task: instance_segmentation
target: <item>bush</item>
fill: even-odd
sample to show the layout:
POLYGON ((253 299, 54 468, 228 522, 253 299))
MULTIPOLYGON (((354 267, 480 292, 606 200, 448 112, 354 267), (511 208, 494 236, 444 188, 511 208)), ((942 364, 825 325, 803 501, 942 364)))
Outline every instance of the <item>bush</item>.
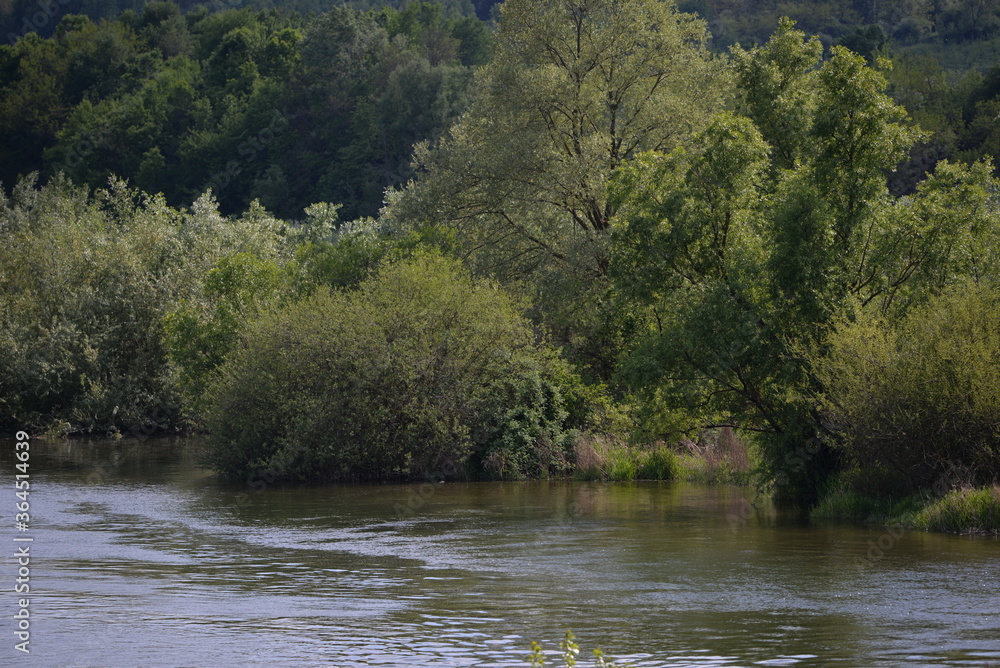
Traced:
POLYGON ((266 473, 275 478, 306 480, 375 479, 415 476, 433 471, 460 477, 472 453, 480 464, 509 456, 496 472, 506 476, 537 470, 533 462, 562 447, 564 411, 558 392, 546 382, 546 361, 533 342, 533 332, 510 298, 492 283, 470 279, 457 262, 435 254, 417 254, 412 258, 386 266, 351 292, 319 289, 313 296, 263 318, 251 328, 208 390, 209 462, 224 475, 235 478, 266 473))
POLYGON ((491 385, 476 420, 473 436, 478 446, 473 459, 484 474, 502 479, 518 479, 534 475, 546 476, 550 473, 565 473, 571 465, 566 453, 575 439, 575 432, 564 429, 569 411, 565 410, 560 387, 550 378, 546 377, 545 370, 536 360, 527 359, 516 375, 498 378, 491 385))
POLYGON ((896 521, 909 525, 914 513, 926 503, 926 498, 919 495, 893 496, 886 495, 874 496, 858 490, 858 472, 852 471, 843 473, 836 478, 828 491, 810 512, 810 518, 814 520, 838 520, 872 524, 896 521))
POLYGON ((839 435, 841 445, 849 456, 851 467, 867 473, 868 484, 857 491, 867 492, 911 493, 932 486, 947 471, 958 467, 973 471, 972 484, 987 484, 1000 477, 1000 326, 1000 290, 981 285, 962 285, 952 289, 911 311, 896 328, 878 316, 862 315, 852 322, 843 321, 829 339, 829 354, 816 363, 817 373, 826 387, 826 416, 829 427, 839 435))
POLYGON ((171 209, 159 198, 142 196, 118 181, 93 195, 61 178, 39 188, 32 176, 18 184, 9 200, 0 192, 0 364, 0 430, 22 428, 73 433, 149 433, 183 426, 180 399, 163 344, 163 318, 176 304, 197 294, 201 278, 217 259, 238 244, 247 252, 271 253, 276 249, 278 225, 255 210, 240 219, 222 219, 210 198, 201 198, 187 214, 171 209))
MULTIPOLYGON (((336 289, 352 289, 375 273, 380 265, 408 257, 422 247, 448 247, 447 235, 429 227, 424 234, 393 235, 370 219, 345 222, 338 221, 339 206, 318 203, 306 209, 306 219, 289 225, 277 221, 283 242, 281 257, 260 253, 258 249, 240 250, 222 256, 201 278, 198 295, 180 304, 165 316, 165 344, 192 421, 197 422, 204 410, 204 393, 208 382, 250 324, 265 310, 307 297, 321 286, 336 289)), ((262 209, 250 209, 251 216, 266 217, 262 209)))

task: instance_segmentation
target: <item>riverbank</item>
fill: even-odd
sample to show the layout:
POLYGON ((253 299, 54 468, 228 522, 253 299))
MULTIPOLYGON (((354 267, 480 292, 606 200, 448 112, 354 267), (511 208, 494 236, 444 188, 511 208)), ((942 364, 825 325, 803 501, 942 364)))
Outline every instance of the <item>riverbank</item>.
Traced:
MULTIPOLYGON (((261 478, 252 485, 226 483, 198 464, 205 439, 32 442, 32 536, 46 558, 32 563, 32 583, 46 590, 32 608, 33 658, 38 665, 177 666, 180 646, 201 665, 226 667, 258 664, 262 655, 284 667, 314 666, 318 657, 336 666, 529 665, 530 641, 538 641, 548 666, 561 665, 566 628, 577 634, 577 666, 597 664, 591 648, 600 647, 618 664, 674 668, 681 662, 711 666, 789 665, 791 656, 810 668, 899 665, 903 656, 913 665, 978 665, 1000 662, 1000 643, 984 622, 996 607, 990 576, 1000 568, 1000 543, 918 531, 888 532, 853 526, 810 526, 773 509, 748 489, 724 485, 574 482, 564 480, 430 484, 282 484, 261 478)), ((9 471, 16 461, 13 447, 0 450, 0 466, 9 471)))
POLYGON ((969 487, 951 490, 942 496, 919 494, 896 498, 886 497, 881 498, 860 494, 844 486, 837 487, 821 499, 819 504, 811 510, 810 517, 813 521, 846 521, 865 524, 891 525, 909 529, 970 535, 1000 535, 1000 485, 969 487))

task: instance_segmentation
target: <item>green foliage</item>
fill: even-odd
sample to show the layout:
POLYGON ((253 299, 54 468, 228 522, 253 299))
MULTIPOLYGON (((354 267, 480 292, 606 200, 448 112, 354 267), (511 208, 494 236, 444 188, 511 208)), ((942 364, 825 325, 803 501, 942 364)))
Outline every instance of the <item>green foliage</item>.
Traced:
POLYGON ((936 498, 926 495, 892 496, 880 495, 876 496, 859 490, 845 476, 809 514, 814 521, 832 520, 885 525, 893 524, 902 528, 914 528, 929 531, 969 534, 1000 534, 1000 487, 993 485, 977 488, 963 486, 946 492, 936 498))
POLYGON ((244 252, 239 252, 224 257, 204 276, 201 300, 186 304, 164 316, 164 341, 172 361, 178 369, 180 386, 186 394, 191 410, 196 413, 211 374, 223 361, 237 342, 239 337, 259 314, 263 305, 275 299, 277 291, 281 286, 281 267, 272 259, 266 259, 244 252))
POLYGON ((669 480, 677 477, 677 464, 675 454, 663 446, 643 451, 636 473, 637 480, 669 480))
POLYGON ((372 219, 340 223, 338 219, 339 206, 319 203, 307 208, 307 218, 294 226, 287 226, 272 219, 257 206, 243 217, 257 218, 257 225, 271 225, 274 233, 282 236, 280 256, 251 247, 247 251, 241 248, 221 257, 203 277, 197 295, 179 304, 165 316, 164 342, 191 417, 197 420, 204 410, 204 393, 210 379, 244 334, 264 313, 313 294, 319 288, 354 288, 382 267, 429 248, 448 249, 447 235, 434 235, 428 228, 423 235, 389 235, 372 219))
MULTIPOLYGON (((577 665, 577 657, 580 652, 579 645, 576 641, 576 637, 571 630, 567 630, 565 637, 560 643, 562 665, 566 668, 572 668, 577 665)), ((539 668, 545 665, 545 655, 540 645, 532 640, 531 647, 531 652, 527 659, 531 662, 532 668, 539 668)), ((594 648, 595 665, 601 668, 615 668, 616 664, 606 659, 602 650, 594 648)))
POLYGON ((746 441, 737 437, 730 427, 719 429, 704 430, 696 443, 688 440, 682 441, 681 445, 687 446, 688 452, 680 451, 677 456, 677 470, 676 477, 683 480, 708 484, 751 485, 754 481, 755 454, 746 441))
POLYGON ((424 142, 417 148, 418 178, 389 199, 388 215, 395 225, 410 228, 442 224, 451 227, 474 268, 520 286, 563 345, 597 377, 607 379, 622 336, 631 328, 631 314, 617 312, 607 294, 608 234, 613 208, 606 195, 606 181, 612 170, 641 150, 673 147, 703 125, 707 116, 720 106, 725 93, 720 66, 707 50, 705 25, 691 16, 677 13, 671 3, 654 0, 579 2, 568 0, 539 5, 525 0, 503 2, 492 61, 479 72, 469 109, 436 145, 424 142))
POLYGON ((577 440, 574 447, 574 480, 609 480, 624 481, 647 480, 669 480, 677 478, 680 472, 680 461, 674 450, 662 443, 648 445, 632 445, 608 437, 588 435, 577 440))
POLYGON ((697 126, 721 97, 714 85, 718 73, 704 47, 704 26, 687 15, 676 14, 668 3, 633 0, 623 3, 576 4, 562 1, 541 8, 528 2, 504 3, 493 61, 481 72, 470 111, 451 130, 439 148, 422 147, 416 157, 428 173, 393 203, 393 215, 411 225, 447 220, 472 244, 486 242, 493 258, 482 252, 481 262, 515 274, 518 270, 569 259, 585 271, 601 270, 601 257, 588 249, 608 227, 609 215, 603 183, 611 170, 638 150, 671 146, 697 126))
POLYGON ((858 26, 838 40, 840 45, 865 58, 870 65, 876 65, 878 57, 885 54, 889 37, 881 26, 874 24, 864 26, 858 26))
POLYGON ((941 499, 933 503, 916 515, 914 525, 925 530, 961 533, 1000 533, 1000 487, 994 486, 977 489, 966 489, 954 490, 941 499))
POLYGON ((996 324, 1000 318, 1000 292, 991 285, 961 284, 909 312, 897 326, 866 311, 840 321, 828 340, 829 353, 816 360, 816 372, 826 387, 826 418, 842 439, 841 445, 853 466, 867 470, 884 470, 886 475, 872 481, 866 492, 877 492, 894 481, 908 493, 931 486, 953 466, 965 466, 975 473, 972 482, 987 483, 1000 474, 1000 336, 996 324))
MULTIPOLYGON (((840 467, 848 477, 835 503, 853 509, 872 489, 897 494, 925 487, 956 461, 987 483, 997 471, 990 318, 997 316, 992 281, 1000 255, 999 184, 987 155, 999 150, 1000 70, 956 76, 916 54, 938 39, 973 40, 982 54, 1000 25, 996 2, 783 3, 820 37, 808 39, 769 7, 704 0, 683 3, 726 32, 715 44, 776 32, 763 46, 731 48, 728 62, 709 53, 707 23, 658 0, 505 2, 495 38, 483 22, 493 3, 357 2, 312 16, 261 9, 271 0, 251 0, 246 8, 211 12, 155 1, 106 22, 74 15, 0 49, 0 180, 38 169, 51 184, 39 190, 29 179, 0 197, 0 379, 4 388, 0 428, 17 423, 64 432, 176 428, 203 412, 209 385, 218 429, 216 464, 233 475, 268 467, 289 477, 387 477, 450 461, 469 465, 469 474, 513 478, 571 471, 582 477, 674 477, 678 458, 665 448, 595 446, 595 434, 633 432, 633 441, 653 443, 734 424, 753 436, 762 474, 787 499, 814 501, 840 467), (492 284, 475 282, 426 249, 462 256, 472 271, 496 277, 530 306, 533 335, 508 296, 485 308, 492 284), (506 353, 480 346, 486 335, 447 320, 448 309, 506 325, 506 353), (148 198, 116 181, 92 198, 60 177, 95 186, 125 174, 148 198), (452 304, 461 289, 484 306, 481 318, 452 304), (325 367, 354 379, 362 368, 373 374, 361 384, 329 379, 325 367), (531 342, 546 335, 575 366, 531 342), (390 297, 389 282, 418 288, 390 297), (281 380, 292 369, 309 381, 281 380), (275 387, 272 404, 258 389, 275 387)), ((731 475, 707 456, 685 461, 691 476, 731 475)))
POLYGON ((222 219, 210 198, 199 200, 188 214, 168 208, 161 198, 145 198, 116 181, 93 196, 61 180, 39 189, 32 178, 18 184, 11 199, 0 196, 0 309, 0 380, 4 393, 0 429, 23 428, 78 433, 150 432, 183 426, 181 402, 164 346, 163 320, 180 302, 196 298, 202 278, 218 260, 240 248, 245 252, 277 252, 276 230, 251 214, 235 220, 222 219))
POLYGON ((897 48, 920 46, 940 52, 950 43, 989 39, 996 33, 999 7, 993 0, 966 2, 962 0, 941 0, 934 2, 919 0, 903 0, 891 2, 858 2, 847 0, 795 0, 777 3, 734 3, 729 0, 700 0, 691 3, 709 20, 719 45, 763 43, 772 32, 782 16, 790 16, 811 33, 820 35, 826 43, 840 41, 861 55, 868 57, 868 47, 875 41, 893 39, 897 48))
POLYGON ((568 416, 559 385, 536 363, 529 361, 516 376, 499 378, 492 383, 484 403, 479 409, 481 414, 475 425, 473 436, 478 445, 473 454, 473 460, 490 477, 502 479, 518 479, 537 476, 546 477, 551 473, 564 474, 571 468, 567 450, 572 446, 576 433, 563 429, 568 416))
POLYGON ((631 449, 624 448, 619 450, 613 450, 608 453, 609 456, 606 465, 606 477, 611 480, 624 481, 633 481, 639 478, 639 463, 635 454, 631 449))
POLYGON ((223 367, 209 393, 210 461, 221 473, 237 478, 263 471, 280 478, 321 479, 409 477, 438 469, 462 476, 469 454, 501 446, 524 448, 533 439, 544 442, 544 431, 557 432, 563 415, 555 393, 538 377, 543 360, 535 350, 531 330, 508 297, 492 283, 472 280, 453 261, 437 255, 419 254, 410 259, 386 266, 351 292, 318 291, 312 296, 257 321, 223 367))
POLYGON ((783 18, 774 34, 766 44, 752 51, 746 51, 737 45, 731 50, 732 64, 737 79, 738 110, 753 121, 774 153, 773 161, 776 168, 789 169, 808 149, 808 134, 818 101, 816 95, 817 63, 824 47, 816 37, 803 42, 803 34, 793 29, 794 22, 783 18))
POLYGON ((674 439, 681 435, 652 429, 695 429, 705 424, 735 424, 758 435, 763 471, 783 499, 813 502, 839 459, 822 437, 824 428, 815 398, 821 386, 804 351, 818 349, 836 317, 855 303, 885 313, 902 311, 960 276, 985 276, 978 265, 995 262, 994 186, 986 167, 942 165, 910 198, 892 198, 884 175, 899 162, 919 133, 906 125, 906 113, 883 93, 887 81, 857 56, 837 46, 821 65, 817 45, 785 23, 769 44, 747 52, 735 50, 739 107, 747 116, 721 115, 685 150, 649 154, 619 169, 612 190, 620 221, 616 229, 612 273, 621 295, 653 313, 651 329, 622 370, 646 405, 647 437, 674 439))
POLYGON ((387 7, 375 17, 386 29, 390 41, 400 34, 411 44, 418 47, 432 65, 459 59, 465 65, 477 66, 486 64, 489 59, 490 37, 485 25, 473 17, 446 17, 444 6, 436 2, 409 2, 403 10, 387 7))
POLYGON ((416 3, 401 12, 390 10, 373 16, 341 5, 325 15, 307 18, 294 13, 240 9, 182 14, 174 3, 150 2, 139 13, 96 24, 81 16, 65 16, 55 36, 44 40, 32 35, 0 50, 0 130, 8 139, 0 149, 0 181, 15 183, 19 175, 35 170, 48 179, 62 171, 76 182, 100 187, 112 174, 130 177, 133 185, 149 193, 163 193, 169 204, 182 207, 210 188, 225 213, 246 209, 255 198, 286 219, 301 217, 303 208, 317 200, 341 202, 348 218, 377 214, 386 187, 402 184, 412 173, 410 159, 414 142, 436 138, 464 106, 472 68, 488 56, 488 32, 476 18, 446 17, 438 5, 416 3), (397 16, 392 40, 378 17, 397 16))
POLYGON ((810 512, 810 518, 814 520, 825 520, 846 521, 867 524, 885 524, 891 522, 898 522, 906 526, 912 525, 914 514, 926 505, 926 499, 916 495, 908 495, 904 493, 888 493, 885 488, 873 492, 870 481, 877 478, 884 479, 877 471, 873 476, 870 472, 858 469, 845 472, 834 479, 828 492, 823 495, 818 503, 810 512))

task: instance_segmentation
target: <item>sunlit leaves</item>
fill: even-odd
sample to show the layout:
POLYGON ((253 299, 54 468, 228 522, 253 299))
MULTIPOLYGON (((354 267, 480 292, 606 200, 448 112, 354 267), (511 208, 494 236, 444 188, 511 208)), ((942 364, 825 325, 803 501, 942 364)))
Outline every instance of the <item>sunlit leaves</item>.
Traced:
POLYGON ((765 45, 747 52, 738 45, 731 50, 732 66, 735 72, 738 109, 755 123, 774 152, 775 167, 782 170, 792 167, 808 148, 808 137, 818 101, 815 94, 818 67, 823 48, 818 38, 805 39, 805 34, 792 28, 795 24, 786 18, 781 21, 776 32, 765 45))
POLYGON ((212 198, 203 197, 186 213, 168 207, 162 197, 143 196, 117 180, 93 196, 59 179, 41 189, 30 179, 19 184, 11 200, 0 200, 0 327, 4 333, 0 340, 0 379, 5 393, 0 425, 20 424, 37 430, 55 426, 61 431, 106 433, 179 429, 184 422, 174 368, 167 360, 173 342, 181 376, 215 363, 224 346, 216 346, 219 331, 231 343, 234 321, 274 277, 266 271, 283 249, 283 225, 255 207, 236 219, 221 217, 212 198), (219 301, 216 328, 204 327, 199 315, 219 301), (164 321, 173 334, 165 336, 164 321))
POLYGON ((826 388, 823 404, 826 418, 841 436, 839 442, 850 458, 850 464, 866 471, 867 493, 894 490, 909 492, 936 484, 945 470, 966 467, 970 482, 989 483, 1000 471, 1000 329, 995 325, 1000 317, 1000 300, 996 285, 956 284, 907 314, 895 323, 868 310, 840 318, 829 340, 829 354, 816 359, 816 371, 826 388))

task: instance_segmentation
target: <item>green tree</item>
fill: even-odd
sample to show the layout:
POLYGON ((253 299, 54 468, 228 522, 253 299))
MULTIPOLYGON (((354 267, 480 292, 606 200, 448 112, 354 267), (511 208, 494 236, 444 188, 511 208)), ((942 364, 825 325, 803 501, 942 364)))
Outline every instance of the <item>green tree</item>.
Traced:
POLYGON ((815 360, 816 371, 825 385, 824 417, 839 436, 838 446, 844 450, 857 490, 869 494, 907 494, 934 487, 944 473, 965 469, 968 482, 982 484, 994 483, 1000 471, 1000 334, 996 324, 1000 316, 1000 295, 991 280, 985 283, 968 282, 957 284, 909 313, 897 324, 867 310, 839 320, 828 341, 829 352, 815 360))
MULTIPOLYGON (((469 69, 448 58, 432 61, 422 42, 415 37, 413 43, 401 33, 391 40, 386 29, 374 17, 341 7, 311 22, 301 45, 301 66, 287 90, 289 129, 275 142, 277 153, 275 163, 288 182, 289 198, 300 206, 318 200, 343 202, 345 219, 375 215, 383 201, 385 189, 402 183, 413 174, 410 160, 415 142, 436 137, 465 108, 466 94, 471 78, 469 69)), ((419 21, 412 30, 419 33, 419 21)), ((285 210, 288 216, 299 214, 285 210)))
POLYGON ((57 46, 51 41, 44 41, 31 34, 12 46, 0 45, 0 71, 4 74, 0 85, 0 133, 5 138, 0 147, 0 179, 9 184, 16 183, 19 178, 41 168, 41 150, 54 144, 58 130, 68 111, 62 88, 65 80, 67 65, 60 56, 57 46))
POLYGON ((794 22, 784 17, 769 42, 749 52, 737 45, 731 49, 731 66, 735 72, 737 109, 753 121, 774 153, 773 162, 777 169, 789 169, 805 156, 808 147, 809 135, 817 102, 817 64, 823 52, 822 44, 816 37, 803 42, 803 33, 794 29, 794 22))
POLYGON ((639 150, 669 149, 700 126, 721 99, 719 72, 705 46, 705 25, 692 16, 677 13, 670 3, 653 0, 606 1, 602 0, 569 0, 542 4, 516 0, 503 4, 493 61, 479 73, 472 106, 437 147, 422 146, 416 158, 424 174, 393 202, 393 214, 409 224, 446 221, 456 227, 483 264, 515 277, 542 266, 567 263, 585 273, 600 274, 606 271, 606 235, 612 213, 604 188, 611 171, 639 150))
POLYGON ((641 150, 672 149, 700 128, 721 103, 725 87, 720 67, 707 48, 705 23, 660 0, 561 0, 542 4, 513 0, 503 4, 491 62, 478 73, 470 108, 437 145, 421 144, 416 152, 418 178, 389 198, 388 221, 405 228, 444 224, 451 228, 475 270, 495 275, 531 295, 538 319, 545 320, 563 346, 595 376, 607 377, 632 324, 630 313, 618 311, 607 295, 608 241, 613 208, 605 190, 610 173, 641 150))
POLYGON ((179 308, 166 314, 164 321, 164 343, 171 361, 177 367, 179 386, 186 396, 186 402, 192 415, 200 413, 202 395, 212 374, 223 362, 242 334, 260 313, 264 304, 274 300, 282 283, 281 267, 275 260, 262 258, 248 252, 237 252, 220 259, 219 263, 204 275, 201 298, 182 303, 179 308))
POLYGON ((164 338, 164 320, 168 313, 200 297, 202 278, 226 256, 239 252, 261 257, 275 257, 283 246, 280 223, 253 211, 234 219, 221 218, 211 198, 201 198, 188 213, 169 208, 162 197, 146 197, 117 181, 91 197, 87 190, 59 178, 40 189, 33 178, 18 183, 10 200, 0 194, 0 378, 4 398, 0 408, 0 429, 23 427, 77 433, 145 433, 182 428, 185 416, 174 369, 169 363, 164 338))
POLYGON ((732 424, 760 434, 766 476, 778 485, 781 498, 807 503, 815 499, 839 458, 825 440, 816 398, 821 387, 807 358, 807 351, 819 349, 835 318, 854 303, 884 313, 898 313, 958 277, 978 270, 995 234, 987 166, 962 167, 945 164, 909 198, 893 198, 888 191, 886 173, 900 161, 918 134, 906 124, 905 111, 884 94, 885 79, 848 50, 834 47, 830 59, 806 68, 808 57, 818 58, 818 49, 787 23, 770 44, 736 56, 743 108, 751 117, 721 116, 688 151, 649 155, 620 171, 615 190, 621 211, 614 268, 617 286, 636 303, 652 311, 654 327, 627 366, 628 375, 646 398, 651 428, 661 435, 707 424, 732 424), (785 79, 805 90, 775 85, 785 79))

